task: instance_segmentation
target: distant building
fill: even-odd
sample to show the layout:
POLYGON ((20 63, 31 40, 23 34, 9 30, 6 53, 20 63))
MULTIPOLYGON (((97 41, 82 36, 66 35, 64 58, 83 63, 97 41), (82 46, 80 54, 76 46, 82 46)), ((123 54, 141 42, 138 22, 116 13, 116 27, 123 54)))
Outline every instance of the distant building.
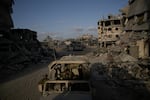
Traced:
POLYGON ((15 41, 16 40, 20 42, 23 41, 24 42, 28 42, 32 41, 37 40, 37 32, 33 31, 29 29, 12 29, 11 32, 12 36, 13 35, 11 39, 15 41))
POLYGON ((118 40, 119 37, 123 30, 123 26, 122 17, 121 15, 115 16, 109 15, 107 19, 102 19, 98 21, 98 40, 101 46, 102 47, 113 44, 114 43, 118 40))
POLYGON ((97 39, 91 34, 83 34, 83 35, 79 37, 80 41, 85 45, 90 46, 98 44, 97 43, 97 39))
POLYGON ((37 33, 34 31, 27 29, 12 29, 11 31, 10 29, 10 34, 6 37, 0 37, 0 57, 1 55, 0 60, 3 62, 0 62, 0 64, 2 63, 6 63, 11 62, 8 64, 14 64, 27 62, 32 61, 30 62, 37 61, 39 58, 40 60, 41 50, 42 49, 40 44, 38 40, 37 39, 37 33))
POLYGON ((12 35, 10 39, 11 40, 15 42, 18 46, 22 48, 27 48, 25 49, 29 51, 33 54, 34 53, 39 53, 39 50, 41 47, 40 43, 37 39, 37 32, 27 29, 12 29, 11 31, 11 35, 12 35))
POLYGON ((85 40, 89 40, 93 38, 93 35, 89 34, 83 34, 80 38, 85 40))
POLYGON ((48 36, 41 42, 40 42, 43 48, 52 48, 54 45, 52 37, 48 36))

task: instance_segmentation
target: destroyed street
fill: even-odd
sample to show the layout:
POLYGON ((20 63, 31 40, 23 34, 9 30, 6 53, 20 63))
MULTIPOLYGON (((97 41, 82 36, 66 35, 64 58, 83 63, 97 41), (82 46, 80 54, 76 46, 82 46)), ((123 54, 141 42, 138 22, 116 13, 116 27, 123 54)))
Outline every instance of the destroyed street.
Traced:
MULTIPOLYGON (((52 14, 49 18, 49 21, 44 21, 46 17, 42 18, 39 22, 43 22, 51 30, 47 30, 45 26, 41 26, 36 19, 32 18, 31 22, 28 20, 32 27, 28 28, 16 28, 13 18, 17 18, 11 16, 18 8, 12 9, 20 1, 14 0, 1 0, 0 3, 0 100, 149 100, 150 98, 150 0, 127 0, 126 5, 119 9, 119 14, 114 14, 112 10, 110 15, 107 11, 107 16, 101 15, 98 21, 94 16, 97 23, 96 29, 90 26, 86 26, 86 29, 79 26, 83 24, 79 18, 68 17, 68 12, 70 8, 64 10, 60 18, 67 15, 67 18, 58 20, 53 23, 52 14), (72 23, 75 23, 76 19, 78 20, 79 25, 72 24, 72 27, 77 26, 79 27, 69 29, 70 25, 66 28, 69 18, 71 18, 72 23), (45 31, 52 31, 45 33, 39 33, 39 29, 45 29, 45 31), (51 32, 56 29, 62 31, 61 36, 59 32, 51 32), (38 25, 32 24, 33 19, 37 21, 38 25), (69 30, 69 36, 67 31, 63 32, 65 28, 69 30), (44 36, 44 40, 40 40, 40 36, 44 36), (64 36, 65 38, 59 37, 67 34, 68 37, 64 36), (54 25, 49 25, 45 22, 48 22, 54 25), (73 38, 69 37, 71 34, 73 38), (55 25, 57 22, 57 28, 55 25)), ((84 14, 96 7, 96 9, 92 11, 93 15, 99 6, 96 2, 100 2, 95 0, 86 0, 93 3, 84 2, 86 10, 84 14)), ((106 7, 112 9, 114 7, 108 1, 105 5, 105 9, 99 9, 98 13, 105 11, 106 7)), ((71 5, 73 1, 71 3, 66 1, 60 3, 63 7, 58 4, 62 11, 68 3, 67 7, 71 5)), ((91 12, 88 16, 84 15, 84 23, 92 21, 91 12)), ((52 5, 49 5, 51 10, 47 11, 53 14, 54 9, 57 11, 52 5)), ((118 3, 114 0, 113 2, 120 6, 122 1, 118 1, 118 3)), ((75 11, 72 9, 70 15, 74 16, 75 11)), ((79 13, 76 17, 83 14, 78 10, 79 13)), ((49 4, 53 3, 57 6, 53 0, 49 4)), ((77 7, 81 8, 78 3, 77 7)), ((22 21, 29 18, 24 18, 26 19, 21 19, 22 21)), ((15 22, 18 24, 19 19, 15 22)), ((42 1, 44 3, 50 1, 42 1)), ((22 18, 24 14, 20 14, 22 18)), ((104 1, 102 0, 102 6, 104 1)), ((32 9, 38 9, 37 7, 32 9)), ((25 24, 25 22, 19 26, 25 24)), ((40 8, 45 8, 41 6, 40 8)), ((74 10, 78 8, 75 7, 74 10)))

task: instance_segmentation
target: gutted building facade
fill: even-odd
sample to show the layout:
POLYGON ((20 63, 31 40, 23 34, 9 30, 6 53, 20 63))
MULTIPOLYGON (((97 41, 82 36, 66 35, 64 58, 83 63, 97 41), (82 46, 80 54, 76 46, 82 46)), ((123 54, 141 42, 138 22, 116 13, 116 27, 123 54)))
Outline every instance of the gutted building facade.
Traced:
POLYGON ((98 21, 98 40, 100 44, 101 48, 102 47, 113 44, 114 43, 119 39, 119 37, 123 30, 123 27, 122 16, 118 15, 119 16, 115 16, 109 15, 107 19, 103 19, 98 21))
POLYGON ((127 35, 129 40, 128 42, 130 49, 130 54, 138 58, 148 58, 150 55, 150 5, 149 7, 150 3, 150 0, 129 0, 128 12, 126 12, 126 16, 125 27, 126 37, 127 35), (136 51, 138 52, 135 52, 136 51))

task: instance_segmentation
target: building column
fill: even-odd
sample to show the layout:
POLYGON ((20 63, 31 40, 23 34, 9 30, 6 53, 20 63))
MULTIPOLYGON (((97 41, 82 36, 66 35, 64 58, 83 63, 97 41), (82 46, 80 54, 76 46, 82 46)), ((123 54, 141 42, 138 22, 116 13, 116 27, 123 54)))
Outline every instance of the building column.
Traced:
POLYGON ((145 56, 144 51, 145 53, 144 46, 144 39, 140 40, 137 41, 137 45, 139 48, 139 52, 138 55, 139 53, 139 58, 143 58, 145 56))

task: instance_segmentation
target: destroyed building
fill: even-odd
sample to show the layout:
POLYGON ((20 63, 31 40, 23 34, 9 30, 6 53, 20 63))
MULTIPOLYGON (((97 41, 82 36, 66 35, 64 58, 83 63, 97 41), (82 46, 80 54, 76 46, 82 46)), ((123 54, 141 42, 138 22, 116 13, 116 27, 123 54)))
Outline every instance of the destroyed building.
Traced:
POLYGON ((109 15, 107 19, 103 19, 98 21, 98 36, 99 34, 98 38, 99 36, 98 40, 100 44, 101 47, 106 47, 108 45, 114 44, 118 39, 120 35, 123 30, 122 31, 123 27, 122 16, 118 15, 117 16, 109 15))
POLYGON ((31 60, 35 60, 39 59, 38 56, 42 55, 40 54, 41 52, 41 45, 39 41, 37 39, 37 32, 27 29, 12 29, 11 32, 11 36, 12 34, 11 40, 14 41, 21 49, 23 53, 24 51, 24 55, 25 53, 31 60))
POLYGON ((32 59, 36 60, 38 55, 39 57, 41 47, 40 44, 37 39, 37 33, 33 31, 26 29, 11 29, 14 27, 12 17, 11 19, 11 14, 13 9, 12 8, 13 3, 14 5, 14 1, 12 0, 1 0, 0 3, 0 66, 2 66, 6 67, 6 65, 10 65, 23 64, 25 62, 32 61, 32 59))
POLYGON ((52 37, 48 36, 42 41, 41 40, 41 44, 43 48, 52 48, 54 45, 52 37))
POLYGON ((0 79, 1 81, 7 79, 17 72, 19 72, 25 68, 26 68, 31 64, 40 62, 40 60, 44 57, 43 50, 40 43, 37 39, 37 32, 33 31, 29 29, 14 29, 13 21, 11 17, 12 10, 12 5, 14 4, 14 0, 0 0, 0 79))
POLYGON ((128 38, 123 42, 127 43, 130 50, 130 55, 131 55, 137 58, 148 58, 150 55, 150 5, 150 1, 148 0, 129 0, 129 5, 122 10, 122 14, 123 12, 126 16, 125 27, 125 34, 124 38, 128 38))
POLYGON ((24 45, 28 50, 32 51, 32 49, 36 49, 38 52, 38 49, 39 45, 40 45, 38 40, 37 39, 37 32, 27 29, 12 29, 11 32, 12 36, 11 40, 12 40, 19 45, 22 46, 24 45))
POLYGON ((0 0, 0 31, 7 31, 11 28, 13 27, 13 22, 11 17, 12 9, 12 5, 14 4, 14 0, 0 0))
POLYGON ((56 55, 56 50, 54 49, 56 49, 60 42, 55 40, 53 40, 53 38, 49 36, 47 36, 44 40, 40 42, 41 46, 42 46, 42 50, 43 54, 45 57, 49 57, 56 58, 57 54, 56 55))
POLYGON ((36 61, 40 58, 41 52, 41 46, 38 40, 37 39, 37 33, 28 29, 11 29, 10 32, 7 33, 7 35, 4 35, 2 38, 1 36, 0 51, 1 58, 0 56, 1 62, 1 64, 16 64, 20 63, 36 61))
MULTIPOLYGON (((150 1, 148 0, 129 0, 129 5, 124 8, 120 10, 122 12, 123 20, 123 29, 121 34, 120 34, 115 46, 111 46, 111 48, 100 48, 95 58, 91 56, 90 57, 93 61, 94 62, 100 62, 98 63, 94 63, 92 67, 91 66, 91 72, 94 71, 93 72, 92 76, 94 80, 92 81, 98 80, 102 80, 99 84, 102 83, 103 80, 110 85, 110 87, 117 88, 119 94, 123 92, 122 88, 127 89, 131 89, 132 92, 134 90, 133 94, 130 95, 132 96, 126 99, 129 100, 137 100, 137 99, 141 100, 148 100, 149 96, 149 92, 150 88, 149 84, 150 78, 150 66, 149 68, 150 60, 150 30, 150 1), (93 70, 92 68, 96 67, 94 66, 97 66, 97 68, 93 70), (140 96, 142 95, 143 96, 139 99, 139 94, 140 96), (115 82, 111 82, 111 80, 115 80, 115 82), (116 49, 120 48, 120 50, 116 49), (114 51, 116 52, 111 52, 114 51)), ((108 42, 109 38, 108 40, 105 35, 107 35, 107 31, 104 26, 102 22, 103 20, 98 22, 99 28, 98 26, 99 40, 100 44, 101 42, 106 43, 105 46, 107 45, 106 39, 108 42)), ((111 91, 107 91, 106 93, 108 97, 107 93, 111 91)), ((121 94, 121 98, 122 100, 122 96, 121 94)), ((112 99, 107 99, 109 100, 113 99, 111 98, 112 99)))
MULTIPOLYGON (((12 0, 1 0, 0 3, 0 64, 5 62, 6 61, 11 57, 12 53, 11 51, 13 50, 11 49, 16 47, 17 48, 14 43, 10 40, 8 39, 9 37, 11 28, 13 28, 13 22, 11 16, 12 10, 12 6, 14 3, 14 1, 12 0)), ((15 52, 14 53, 16 56, 15 52)))

